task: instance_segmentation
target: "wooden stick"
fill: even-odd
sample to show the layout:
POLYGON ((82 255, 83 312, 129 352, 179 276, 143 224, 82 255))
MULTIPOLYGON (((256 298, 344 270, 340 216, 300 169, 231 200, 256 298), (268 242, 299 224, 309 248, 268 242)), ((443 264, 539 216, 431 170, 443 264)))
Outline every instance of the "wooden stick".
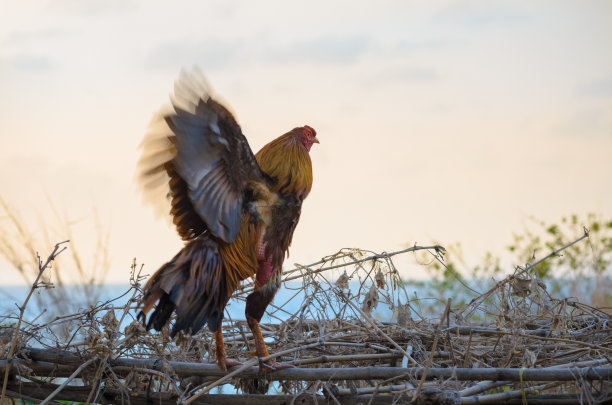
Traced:
POLYGON ((177 384, 175 380, 174 380, 167 374, 160 371, 145 368, 127 367, 114 367, 109 369, 115 371, 122 370, 130 372, 140 372, 144 374, 149 374, 156 375, 163 378, 169 382, 170 386, 172 386, 180 398, 184 400, 184 394, 180 388, 177 384))
POLYGON ((584 232, 582 236, 572 242, 569 243, 555 250, 554 250, 546 256, 539 260, 527 266, 524 270, 525 272, 532 268, 534 268, 541 263, 546 260, 550 257, 558 255, 560 252, 568 248, 584 239, 589 237, 589 233, 587 229, 585 228, 584 227, 583 232, 584 232))
MULTIPOLYGON (((24 400, 30 401, 36 403, 40 403, 40 399, 28 396, 22 392, 16 392, 9 389, 7 389, 6 394, 7 398, 17 398, 23 401, 24 400)), ((55 405, 63 405, 63 403, 51 400, 49 403, 55 405)))
POLYGON ((422 375, 416 390, 413 395, 411 403, 416 402, 425 380, 429 369, 433 360, 433 356, 436 348, 440 330, 442 324, 444 320, 447 316, 450 309, 451 301, 448 297, 444 313, 439 323, 436 327, 434 334, 434 339, 428 360, 424 371, 422 375))
POLYGON ((508 381, 490 381, 484 380, 486 381, 481 381, 474 385, 465 389, 461 390, 459 393, 461 397, 468 397, 491 389, 500 386, 506 385, 512 383, 508 381))
MULTIPOLYGON (((322 368, 299 368, 279 370, 266 375, 267 380, 302 380, 306 381, 331 380, 386 379, 404 375, 409 375, 419 379, 426 369, 422 367, 409 368, 389 367, 370 367, 322 368)), ((523 381, 574 381, 577 376, 586 380, 601 380, 608 381, 612 380, 612 367, 574 367, 570 368, 537 368, 523 369, 523 381)), ((520 381, 519 375, 521 368, 428 368, 426 379, 443 378, 449 378, 453 377, 460 381, 494 380, 501 381, 520 381)), ((222 377, 227 375, 214 364, 191 363, 169 361, 168 364, 178 376, 222 377)), ((109 367, 122 367, 117 375, 126 375, 130 367, 155 369, 158 359, 134 359, 120 358, 108 360, 109 367)), ((13 366, 22 364, 36 372, 40 370, 46 372, 53 369, 50 363, 29 362, 21 359, 13 359, 13 366)), ((240 378, 260 378, 258 367, 241 367, 239 373, 233 374, 240 378)), ((76 370, 77 365, 65 365, 55 374, 57 377, 68 376, 68 372, 76 370)), ((0 370, 6 370, 7 360, 0 360, 0 370)))
POLYGON ((527 393, 537 393, 546 389, 560 385, 562 383, 556 382, 538 385, 522 389, 487 395, 477 395, 469 397, 463 397, 460 404, 495 404, 507 400, 519 397, 527 393))
MULTIPOLYGON (((284 405, 289 404, 294 400, 296 404, 305 405, 326 404, 328 399, 323 396, 310 393, 306 393, 299 395, 273 395, 251 394, 238 395, 224 394, 207 394, 194 401, 193 405, 230 405, 238 403, 242 405, 284 405)), ((106 386, 104 393, 104 400, 108 403, 120 404, 124 403, 134 405, 145 405, 149 404, 162 405, 177 405, 177 400, 173 393, 140 391, 132 393, 127 401, 123 392, 106 386)), ((53 388, 34 383, 24 383, 19 387, 13 381, 9 385, 12 398, 22 398, 21 390, 30 393, 30 398, 35 400, 39 397, 49 394, 53 388)), ((68 386, 60 393, 61 399, 76 402, 83 402, 91 387, 68 386)), ((352 405, 365 404, 371 399, 371 395, 347 395, 342 397, 340 402, 344 405, 352 405)), ((392 405, 394 399, 392 395, 376 395, 373 402, 374 405, 392 405)))
POLYGON ((222 376, 222 377, 211 384, 186 400, 183 404, 187 405, 196 400, 196 399, 210 391, 213 388, 221 384, 225 381, 242 372, 252 367, 253 365, 258 363, 258 358, 253 358, 247 362, 242 366, 231 372, 222 376))
POLYGON ((373 354, 361 354, 339 355, 324 355, 313 358, 305 359, 301 359, 293 361, 287 362, 290 364, 299 365, 314 364, 336 362, 361 361, 374 360, 389 359, 400 358, 403 356, 399 353, 375 353, 373 354))
POLYGON ((376 391, 379 393, 393 392, 406 391, 410 390, 411 391, 415 389, 410 383, 405 383, 400 385, 391 385, 371 387, 358 388, 353 391, 349 389, 344 388, 339 390, 338 394, 342 396, 347 395, 358 395, 371 394, 376 391))
POLYGON ((40 403, 40 405, 45 405, 51 401, 56 395, 81 373, 82 369, 83 370, 97 359, 93 358, 87 361, 77 368, 74 373, 73 373, 55 390, 40 403))
MULTIPOLYGON (((435 245, 431 246, 414 246, 401 250, 388 253, 379 254, 375 254, 361 259, 357 259, 349 262, 323 267, 312 271, 310 268, 317 265, 325 263, 331 260, 333 257, 328 260, 323 260, 307 265, 302 265, 295 263, 296 268, 287 271, 282 274, 286 277, 281 281, 286 282, 304 277, 300 274, 293 276, 287 276, 290 274, 300 270, 308 269, 310 274, 315 274, 330 270, 336 269, 369 261, 386 258, 405 253, 421 250, 435 250, 436 252, 445 251, 445 248, 439 245, 435 245)), ((244 295, 253 291, 255 287, 251 286, 239 291, 234 297, 244 295)), ((348 253, 342 257, 350 256, 348 253)))
MULTIPOLYGON (((210 391, 213 388, 221 384, 225 381, 242 372, 245 371, 255 364, 256 364, 260 361, 265 361, 269 359, 273 359, 277 357, 297 351, 319 346, 323 343, 314 343, 309 345, 308 345, 290 349, 269 355, 260 359, 256 358, 251 359, 242 366, 238 367, 233 371, 223 376, 219 379, 185 401, 184 404, 187 405, 194 401, 194 400, 210 391)), ((284 370, 280 370, 275 372, 277 373, 284 370)), ((257 369, 259 373, 259 368, 257 368, 257 369)))
POLYGON ((398 344, 390 337, 380 329, 370 317, 366 314, 357 306, 347 298, 345 294, 339 289, 336 289, 336 292, 355 310, 371 325, 375 328, 378 333, 379 333, 387 340, 407 358, 415 365, 419 365, 419 363, 415 360, 398 344))

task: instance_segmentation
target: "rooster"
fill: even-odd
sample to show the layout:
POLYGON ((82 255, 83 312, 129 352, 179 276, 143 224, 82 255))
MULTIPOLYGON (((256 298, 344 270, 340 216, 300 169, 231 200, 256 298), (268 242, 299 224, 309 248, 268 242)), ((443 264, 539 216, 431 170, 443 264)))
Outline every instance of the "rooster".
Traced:
MULTIPOLYGON (((310 149, 314 143, 319 143, 314 129, 308 126, 297 127, 270 142, 254 155, 234 116, 214 95, 201 74, 183 72, 175 85, 171 108, 155 117, 141 145, 142 153, 139 162, 139 177, 146 199, 163 200, 160 191, 167 196, 174 225, 185 244, 178 254, 154 273, 144 287, 140 316, 144 321, 150 310, 154 309, 146 322, 147 329, 161 330, 175 313, 176 317, 170 333, 171 338, 181 331, 194 335, 206 324, 215 337, 217 365, 223 370, 242 363, 226 358, 221 325, 226 304, 242 280, 254 277, 255 290, 246 298, 245 315, 255 341, 255 353, 260 359, 269 355, 258 324, 280 285, 281 269, 300 215, 302 203, 310 192, 313 179, 310 149)), ((260 371, 276 370, 293 366, 269 361, 260 363, 260 371)))

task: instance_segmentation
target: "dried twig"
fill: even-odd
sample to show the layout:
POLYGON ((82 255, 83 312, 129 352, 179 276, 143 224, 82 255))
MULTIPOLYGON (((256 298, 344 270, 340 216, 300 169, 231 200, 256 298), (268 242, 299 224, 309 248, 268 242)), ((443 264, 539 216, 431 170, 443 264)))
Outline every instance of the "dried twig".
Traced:
POLYGON ((440 331, 442 323, 447 316, 450 309, 451 303, 450 297, 447 301, 446 307, 443 315, 435 329, 433 342, 429 357, 426 364, 425 369, 422 375, 416 390, 413 395, 411 402, 415 402, 422 388, 433 359, 433 355, 436 349, 437 344, 440 331))
POLYGON ((10 365, 14 355, 24 313, 27 305, 33 293, 39 286, 39 282, 44 272, 55 258, 67 248, 61 246, 70 240, 65 240, 67 241, 60 242, 55 245, 54 249, 43 265, 42 261, 38 255, 39 270, 38 275, 33 283, 31 288, 23 304, 19 308, 19 315, 10 344, 7 360, 8 365, 5 371, 2 390, 0 397, 0 403, 3 403, 6 391, 8 380, 10 365))
MULTIPOLYGON (((603 309, 590 307, 574 300, 554 298, 544 291, 539 282, 511 273, 465 307, 451 310, 449 300, 440 321, 426 317, 420 307, 426 294, 416 302, 408 293, 399 275, 388 254, 346 249, 313 264, 285 273, 285 278, 303 279, 286 302, 278 302, 270 310, 276 313, 272 323, 261 323, 261 330, 273 359, 301 366, 294 369, 284 369, 261 376, 256 362, 266 359, 248 359, 247 354, 254 345, 245 320, 232 317, 223 327, 227 356, 247 363, 224 373, 214 363, 214 346, 211 335, 206 329, 194 336, 182 336, 171 342, 168 329, 158 333, 147 333, 139 322, 132 320, 140 291, 139 276, 132 276, 132 288, 120 299, 110 300, 69 315, 58 313, 56 319, 39 325, 37 320, 22 320, 18 329, 0 329, 0 370, 20 377, 9 381, 5 396, 12 397, 36 384, 41 388, 33 398, 41 402, 56 390, 55 398, 78 401, 102 399, 116 403, 126 400, 135 405, 151 400, 159 404, 186 403, 241 403, 268 404, 289 402, 390 403, 415 396, 420 399, 451 398, 467 402, 482 398, 491 402, 501 390, 514 392, 507 401, 521 401, 515 396, 524 382, 550 382, 555 384, 540 384, 541 392, 525 388, 525 398, 552 403, 560 399, 560 392, 573 401, 578 391, 594 401, 605 400, 612 376, 610 317, 603 309), (268 381, 282 381, 278 386, 286 395, 262 397, 224 393, 265 391, 268 381), (55 335, 53 329, 70 325, 71 332, 65 340, 55 335), (44 382, 50 376, 71 378, 63 386, 44 382), (345 274, 343 282, 332 280, 326 270, 339 270, 345 274), (88 361, 101 361, 97 374, 92 366, 78 370, 88 361), (18 350, 11 342, 16 333, 23 347, 18 350), (210 394, 219 386, 224 394, 210 394), (6 356, 11 346, 15 349, 12 357, 6 356), (80 377, 84 387, 74 386, 80 377), (475 314, 467 320, 465 313, 475 314)), ((246 283, 240 299, 253 285, 246 283)), ((464 298, 452 296, 455 303, 464 298)))
POLYGON ((49 402, 69 384, 73 380, 87 367, 97 359, 93 358, 87 361, 80 366, 54 391, 45 399, 38 405, 45 405, 49 402))

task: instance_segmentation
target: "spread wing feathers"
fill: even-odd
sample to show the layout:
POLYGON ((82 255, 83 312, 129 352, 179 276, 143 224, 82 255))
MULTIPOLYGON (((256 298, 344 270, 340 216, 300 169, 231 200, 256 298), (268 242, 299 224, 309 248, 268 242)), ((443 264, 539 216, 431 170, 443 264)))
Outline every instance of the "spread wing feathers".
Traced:
POLYGON ((173 311, 176 310, 177 317, 171 332, 171 337, 175 336, 177 332, 184 330, 192 334, 196 333, 207 324, 210 330, 214 332, 220 327, 223 316, 223 311, 232 292, 228 290, 228 282, 226 273, 223 269, 221 260, 216 242, 204 236, 190 242, 169 262, 160 268, 150 279, 144 289, 142 317, 152 308, 156 301, 160 300, 147 323, 147 329, 153 328, 160 331, 168 321, 173 311))
POLYGON ((139 164, 141 182, 151 200, 164 183, 171 201, 173 220, 182 239, 190 239, 208 230, 215 236, 229 243, 234 241, 239 231, 245 197, 253 183, 267 185, 267 176, 262 172, 248 143, 233 115, 221 104, 210 96, 211 90, 200 74, 182 72, 171 98, 173 111, 161 113, 152 125, 142 144, 143 151, 139 164))
POLYGON ((167 216, 171 209, 170 200, 166 197, 172 197, 172 193, 169 189, 169 183, 173 176, 172 174, 167 172, 166 167, 172 166, 172 161, 176 155, 176 150, 170 140, 170 131, 164 119, 164 115, 172 113, 170 106, 160 111, 154 116, 148 127, 146 135, 139 146, 141 153, 137 167, 137 179, 142 190, 143 200, 147 203, 153 206, 155 213, 157 217, 167 216))

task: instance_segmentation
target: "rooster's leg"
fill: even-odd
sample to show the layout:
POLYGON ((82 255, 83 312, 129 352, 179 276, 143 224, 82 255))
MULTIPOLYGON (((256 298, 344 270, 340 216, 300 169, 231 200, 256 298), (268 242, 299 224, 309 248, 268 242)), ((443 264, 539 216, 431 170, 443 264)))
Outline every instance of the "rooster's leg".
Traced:
POLYGON ((216 360, 218 367, 222 370, 226 372, 228 368, 233 366, 242 365, 242 363, 238 361, 234 360, 228 360, 226 356, 223 340, 222 332, 222 328, 221 327, 215 332, 216 352, 216 360))
MULTIPOLYGON (((270 288, 270 286, 258 289, 247 297, 245 312, 247 322, 252 332, 255 343, 255 353, 260 359, 269 356, 259 325, 259 323, 264 313, 266 308, 273 298, 277 288, 270 288)), ((295 366, 288 364, 278 363, 271 360, 260 361, 260 372, 264 373, 287 368, 294 368, 295 366)))

